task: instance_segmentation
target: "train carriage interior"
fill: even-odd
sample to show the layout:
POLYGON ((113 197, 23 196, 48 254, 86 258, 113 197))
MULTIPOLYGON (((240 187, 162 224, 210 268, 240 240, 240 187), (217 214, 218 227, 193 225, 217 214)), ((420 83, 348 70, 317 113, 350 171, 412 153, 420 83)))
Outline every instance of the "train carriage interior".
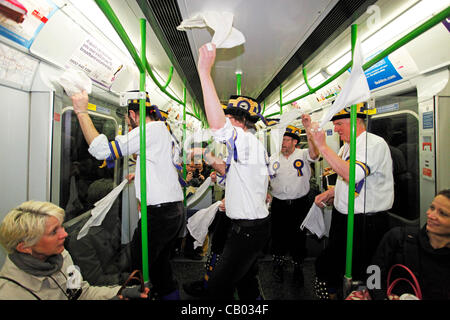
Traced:
MULTIPOLYGON (((145 88, 152 103, 167 113, 171 131, 182 148, 180 155, 185 179, 188 169, 210 175, 206 163, 199 167, 191 164, 186 156, 192 146, 211 143, 197 65, 199 48, 216 36, 224 36, 224 13, 231 15, 232 27, 246 38, 230 48, 219 48, 212 74, 220 101, 226 105, 230 95, 236 94, 254 97, 261 106, 261 113, 265 118, 278 120, 285 114, 298 109, 311 115, 312 121, 320 121, 344 89, 351 73, 352 47, 352 25, 357 25, 357 34, 366 63, 381 53, 386 53, 364 70, 370 90, 370 99, 364 102, 370 115, 366 120, 367 131, 382 137, 389 146, 393 162, 394 203, 389 212, 389 226, 410 226, 420 228, 426 223, 426 211, 437 192, 450 187, 449 155, 450 117, 450 23, 449 0, 285 0, 281 1, 253 0, 204 1, 198 0, 19 0, 27 13, 20 11, 13 1, 0 1, 0 90, 2 115, 0 119, 1 178, 0 193, 0 221, 13 208, 27 200, 49 201, 65 209, 66 248, 78 264, 94 269, 100 266, 105 274, 128 272, 131 267, 129 248, 140 217, 133 183, 126 184, 111 206, 103 222, 90 228, 84 239, 77 237, 101 199, 105 197, 136 169, 136 157, 128 156, 112 161, 97 160, 90 153, 67 92, 61 84, 61 75, 70 68, 86 75, 93 85, 89 97, 89 113, 97 130, 106 135, 109 141, 131 130, 122 101, 126 92, 139 89, 141 73, 145 73, 145 88), (193 18, 210 17, 205 26, 177 30, 181 22, 193 18), (142 33, 146 41, 145 64, 140 60, 142 33)), ((310 231, 307 237, 308 255, 304 263, 305 285, 299 289, 287 277, 282 284, 272 278, 272 254, 270 241, 260 259, 259 280, 265 300, 313 300, 314 261, 327 244, 327 236, 319 238, 310 231)), ((172 260, 182 299, 196 299, 181 289, 181 284, 202 278, 211 240, 209 236, 203 246, 187 254, 188 241, 185 233, 174 248, 172 260)), ((187 217, 221 199, 224 191, 216 186, 210 186, 195 196, 200 184, 184 188, 187 217)), ((312 165, 309 199, 312 205, 315 196, 328 188, 324 171, 329 165, 323 158, 312 165)), ((259 120, 256 134, 270 155, 278 146, 271 127, 259 120)), ((336 153, 343 144, 329 121, 324 127, 327 143, 336 153)), ((92 269, 82 276, 98 284, 109 284, 112 278, 95 276, 92 269)), ((309 148, 305 132, 301 134, 300 148, 309 148)), ((215 145, 216 154, 226 156, 226 147, 215 145)), ((8 255, 0 249, 0 268, 8 255)), ((292 273, 293 264, 288 262, 286 274, 292 273)), ((325 216, 332 215, 330 206, 325 209, 325 216)), ((303 127, 298 117, 293 123, 303 127)))

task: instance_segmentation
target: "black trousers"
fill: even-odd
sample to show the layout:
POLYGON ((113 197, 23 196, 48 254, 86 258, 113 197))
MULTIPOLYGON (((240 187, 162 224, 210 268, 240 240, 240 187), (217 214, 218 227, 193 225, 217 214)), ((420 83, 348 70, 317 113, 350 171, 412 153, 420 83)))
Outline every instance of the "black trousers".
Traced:
MULTIPOLYGON (((387 212, 380 212, 372 215, 358 214, 354 214, 354 231, 353 242, 352 265, 352 279, 364 281, 367 277, 366 270, 377 247, 383 236, 388 230, 388 216, 387 212)), ((329 244, 315 261, 316 275, 321 281, 326 281, 329 287, 338 288, 342 285, 345 272, 346 262, 347 226, 347 214, 342 214, 333 208, 329 238, 329 244)))
MULTIPOLYGON (((148 244, 149 276, 153 287, 153 291, 157 292, 161 297, 177 289, 177 283, 173 276, 173 272, 170 261, 170 257, 180 231, 185 220, 184 213, 183 204, 181 201, 164 204, 160 206, 147 206, 147 224, 148 244)), ((139 220, 138 226, 132 240, 133 245, 132 256, 134 269, 142 269, 142 255, 141 220, 139 220)))
POLYGON ((256 300, 260 295, 257 277, 258 269, 258 259, 261 255, 263 249, 267 243, 270 237, 270 216, 264 219, 254 220, 232 220, 230 229, 220 261, 217 265, 208 282, 206 297, 213 299, 233 299, 233 295, 234 289, 237 289, 240 300, 256 300))
POLYGON ((306 237, 307 229, 300 230, 300 226, 307 214, 310 206, 309 204, 308 195, 300 198, 292 200, 281 200, 274 197, 272 201, 272 253, 277 256, 283 256, 290 253, 294 262, 301 262, 307 257, 306 242, 306 237))
POLYGON ((218 211, 215 218, 211 224, 210 229, 212 233, 211 246, 211 252, 218 254, 222 254, 230 229, 231 223, 231 219, 227 216, 226 216, 225 212, 218 211))

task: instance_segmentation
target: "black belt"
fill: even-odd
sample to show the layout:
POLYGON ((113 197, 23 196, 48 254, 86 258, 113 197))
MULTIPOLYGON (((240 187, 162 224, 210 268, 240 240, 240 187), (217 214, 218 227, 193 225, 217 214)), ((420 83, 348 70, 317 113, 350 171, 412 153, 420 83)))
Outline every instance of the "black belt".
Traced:
POLYGON ((274 197, 274 199, 276 199, 278 201, 285 203, 289 205, 291 205, 296 201, 301 199, 305 197, 305 196, 302 197, 294 199, 288 199, 284 200, 274 197))
POLYGON ((252 227, 264 224, 265 223, 270 220, 270 215, 266 217, 261 219, 255 219, 251 220, 245 219, 232 219, 232 222, 240 227, 252 227))
POLYGON ((149 205, 146 207, 153 208, 160 208, 169 206, 180 203, 182 201, 176 201, 174 202, 170 202, 162 203, 155 205, 149 205))
POLYGON ((375 212, 365 213, 366 216, 373 216, 377 215, 388 214, 388 211, 377 211, 379 212, 375 212))
MULTIPOLYGON (((388 211, 376 211, 378 212, 362 213, 355 213, 355 215, 359 215, 372 216, 386 214, 388 214, 388 211)), ((333 208, 333 211, 335 211, 340 214, 344 215, 346 214, 342 213, 335 208, 333 208)))

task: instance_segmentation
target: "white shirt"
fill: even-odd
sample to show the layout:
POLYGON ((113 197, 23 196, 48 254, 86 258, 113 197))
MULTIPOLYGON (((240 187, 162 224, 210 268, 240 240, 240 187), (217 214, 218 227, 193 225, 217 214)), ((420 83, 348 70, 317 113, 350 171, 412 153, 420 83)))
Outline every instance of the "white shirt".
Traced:
POLYGON ((282 153, 272 155, 270 159, 270 165, 273 170, 273 166, 278 166, 278 170, 274 171, 275 175, 270 182, 272 195, 278 199, 285 200, 298 199, 308 194, 310 187, 310 182, 311 172, 310 163, 317 161, 310 158, 309 151, 308 149, 298 149, 296 148, 293 153, 286 158, 282 153))
MULTIPOLYGON (((385 140, 378 136, 365 131, 358 136, 356 140, 355 191, 358 195, 355 194, 355 214, 366 213, 372 213, 389 210, 392 207, 394 199, 394 189, 392 160, 389 148, 385 140), (370 174, 364 179, 367 171, 370 174)), ((348 214, 348 184, 339 175, 336 182, 335 191, 334 206, 340 212, 344 214, 348 214)), ((340 149, 339 154, 342 159, 348 160, 350 156, 350 146, 346 143, 340 149)))
POLYGON ((212 130, 213 137, 219 142, 224 142, 230 139, 233 135, 233 131, 236 130, 237 136, 235 143, 237 150, 237 162, 232 159, 229 170, 226 176, 225 199, 226 215, 232 219, 245 219, 249 220, 260 219, 267 217, 269 213, 265 203, 267 194, 268 184, 268 171, 266 163, 266 152, 262 143, 252 134, 238 127, 233 127, 229 119, 227 118, 224 127, 218 130, 212 130))
MULTIPOLYGON (((156 205, 162 203, 178 201, 182 201, 184 197, 182 189, 178 180, 178 174, 173 164, 172 157, 172 138, 165 124, 160 121, 156 121, 146 123, 146 181, 147 205, 156 205)), ((130 131, 128 134, 116 136, 115 140, 117 141, 123 157, 129 155, 136 153, 137 157, 135 176, 135 183, 136 195, 139 200, 141 199, 140 184, 140 147, 139 126, 130 131)), ((101 134, 94 139, 89 147, 89 152, 98 159, 106 159, 111 153, 108 140, 105 135, 101 134)))

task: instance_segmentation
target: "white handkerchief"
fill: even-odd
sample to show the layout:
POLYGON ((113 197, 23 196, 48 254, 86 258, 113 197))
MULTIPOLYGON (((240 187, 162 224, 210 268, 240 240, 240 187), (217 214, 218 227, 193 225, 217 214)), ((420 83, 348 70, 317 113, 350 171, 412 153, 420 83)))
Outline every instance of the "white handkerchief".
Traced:
POLYGON ((357 40, 354 52, 353 64, 350 77, 344 85, 342 90, 333 104, 326 115, 325 113, 320 124, 320 129, 337 113, 345 108, 358 103, 366 101, 370 98, 370 91, 364 71, 362 67, 364 62, 363 55, 361 51, 361 45, 359 40, 357 40))
POLYGON ((203 13, 198 14, 194 17, 183 20, 181 24, 177 28, 177 30, 182 31, 192 28, 202 28, 208 27, 215 31, 211 42, 215 44, 217 48, 231 48, 245 43, 245 38, 243 34, 232 26, 234 16, 232 13, 226 12, 221 13, 208 11, 203 13))
POLYGON ((271 128, 271 132, 270 136, 271 142, 270 146, 271 150, 271 154, 278 155, 281 151, 283 137, 286 130, 286 127, 302 115, 303 112, 299 109, 292 109, 287 112, 285 112, 281 115, 280 120, 276 125, 271 128))
POLYGON ((302 231, 305 227, 320 238, 327 234, 327 229, 325 225, 322 209, 318 207, 314 202, 313 204, 304 220, 301 225, 300 228, 302 231))
POLYGON ((205 179, 205 180, 197 189, 193 195, 187 200, 186 207, 189 208, 193 206, 200 198, 202 198, 206 191, 208 191, 211 184, 211 178, 209 177, 205 179))
POLYGON ((91 210, 91 217, 85 224, 80 231, 76 239, 79 240, 83 237, 88 234, 89 228, 93 226, 97 226, 101 225, 106 215, 110 209, 117 197, 122 191, 125 186, 129 181, 125 178, 121 183, 103 198, 94 204, 95 207, 91 210))
POLYGON ((209 208, 202 209, 198 211, 188 219, 187 227, 192 237, 195 239, 194 244, 194 249, 198 247, 203 245, 205 239, 208 232, 208 229, 214 219, 214 218, 221 203, 221 201, 217 201, 217 202, 208 207, 209 208))
POLYGON ((63 87, 66 92, 66 94, 70 97, 77 93, 81 93, 84 89, 89 95, 92 91, 92 81, 83 71, 79 70, 71 69, 71 68, 62 73, 59 78, 53 79, 57 82, 63 87))

